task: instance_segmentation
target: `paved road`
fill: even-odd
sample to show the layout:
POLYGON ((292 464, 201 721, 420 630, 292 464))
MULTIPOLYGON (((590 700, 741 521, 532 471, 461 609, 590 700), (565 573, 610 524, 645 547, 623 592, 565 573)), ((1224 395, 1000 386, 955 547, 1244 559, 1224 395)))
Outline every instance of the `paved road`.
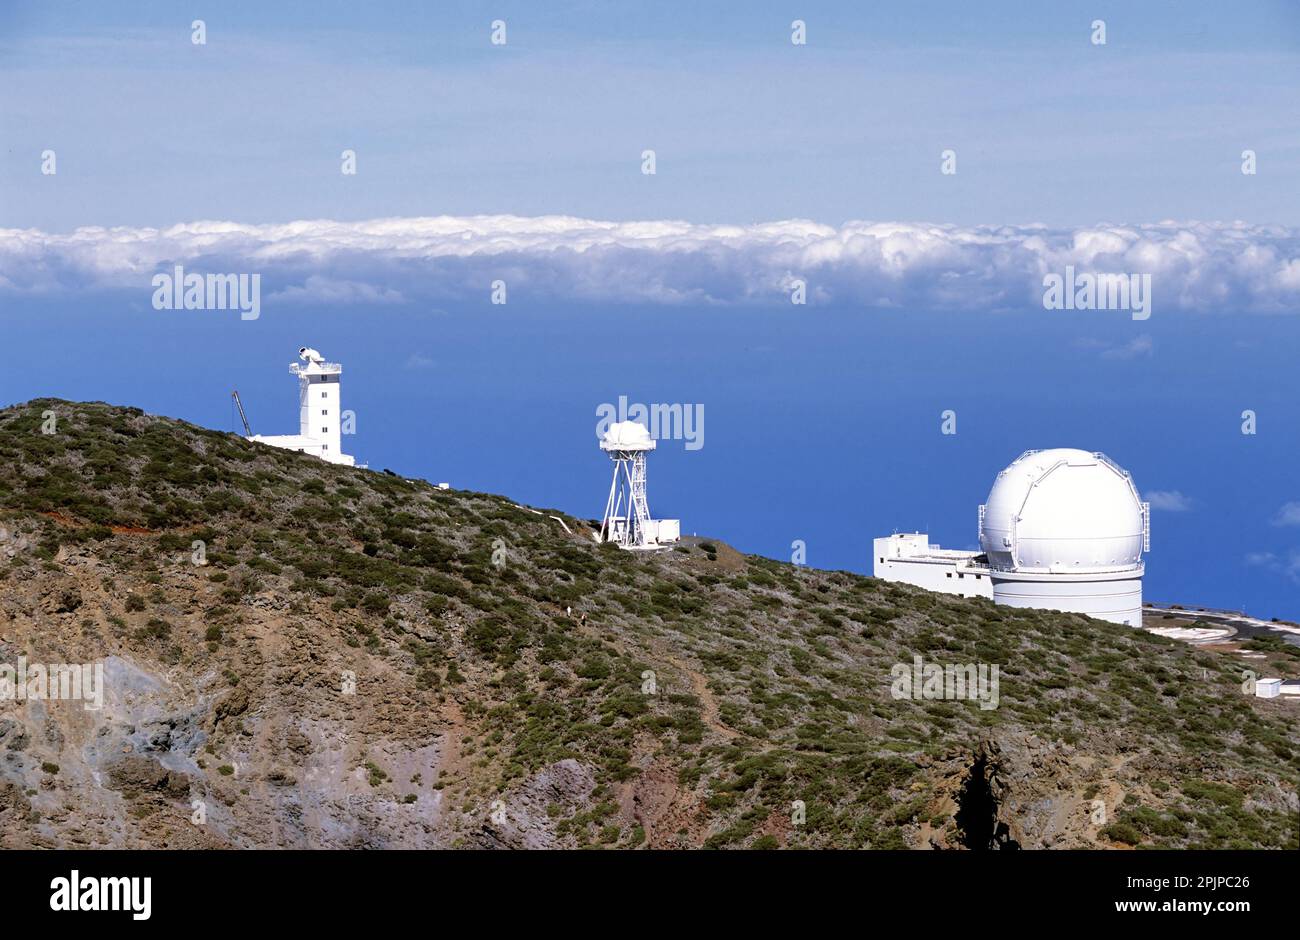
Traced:
POLYGON ((1208 610, 1178 609, 1159 606, 1144 608, 1152 612, 1168 614, 1191 621, 1200 620, 1208 623, 1230 627, 1239 635, 1245 638, 1267 635, 1277 637, 1293 645, 1300 645, 1300 628, 1258 619, 1239 612, 1208 610))

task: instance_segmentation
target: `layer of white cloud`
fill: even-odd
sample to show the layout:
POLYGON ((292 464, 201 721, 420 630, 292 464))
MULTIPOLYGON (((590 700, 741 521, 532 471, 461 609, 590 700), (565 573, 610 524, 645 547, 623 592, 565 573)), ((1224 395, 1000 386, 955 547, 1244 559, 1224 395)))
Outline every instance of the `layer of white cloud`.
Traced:
POLYGON ((335 280, 324 276, 310 275, 300 285, 289 285, 265 298, 268 303, 278 301, 297 304, 345 303, 364 304, 378 304, 403 303, 403 298, 400 292, 381 286, 350 280, 335 280))
POLYGON ((419 351, 410 353, 403 366, 408 369, 432 369, 436 364, 435 360, 431 357, 419 351))
POLYGON ((1193 507, 1193 501, 1179 490, 1152 490, 1144 492, 1143 497, 1150 504, 1152 509, 1159 511, 1174 512, 1187 512, 1193 507))
MULTIPOLYGON (((808 302, 903 308, 970 310, 1042 309, 1043 275, 1065 271, 1151 274, 1154 316, 1168 311, 1289 312, 1300 310, 1300 229, 1239 223, 1176 223, 1060 229, 1037 226, 979 226, 849 222, 838 227, 797 220, 748 225, 710 225, 673 221, 609 222, 561 216, 478 216, 381 219, 355 222, 320 220, 258 225, 203 220, 162 229, 85 227, 60 235, 29 229, 0 229, 0 292, 45 292, 113 287, 148 290, 151 274, 180 263, 193 272, 261 272, 266 303, 395 303, 428 298, 487 298, 492 280, 506 281, 511 302, 522 299, 681 304, 787 303, 794 281, 806 281, 808 302)), ((1132 357, 1150 353, 1149 343, 1116 349, 1111 355, 1132 357)))
POLYGON ((1300 584, 1300 550, 1293 549, 1284 554, 1280 554, 1272 552, 1255 552, 1249 553, 1244 557, 1247 565, 1283 575, 1300 584))
POLYGON ((1279 510, 1272 524, 1279 526, 1300 526, 1300 501, 1291 501, 1284 504, 1279 510))
POLYGON ((1154 351, 1154 340, 1149 334, 1141 334, 1126 342, 1122 343, 1113 343, 1093 338, 1081 338, 1074 344, 1079 349, 1095 352, 1103 359, 1112 360, 1127 360, 1152 356, 1154 351))

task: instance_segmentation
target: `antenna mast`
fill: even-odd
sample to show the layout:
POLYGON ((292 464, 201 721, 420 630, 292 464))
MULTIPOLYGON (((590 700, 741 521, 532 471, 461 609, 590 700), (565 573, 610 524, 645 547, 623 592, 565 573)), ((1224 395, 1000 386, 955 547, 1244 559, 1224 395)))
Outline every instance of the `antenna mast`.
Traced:
POLYGON ((234 390, 232 393, 232 399, 237 409, 245 431, 245 436, 252 437, 252 432, 243 407, 238 391, 234 390))

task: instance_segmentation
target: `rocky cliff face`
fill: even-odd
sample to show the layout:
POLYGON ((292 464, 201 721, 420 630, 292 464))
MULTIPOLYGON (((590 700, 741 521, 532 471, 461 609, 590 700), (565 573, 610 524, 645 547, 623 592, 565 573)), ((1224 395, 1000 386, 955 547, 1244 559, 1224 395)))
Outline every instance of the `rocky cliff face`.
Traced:
POLYGON ((699 847, 1003 848, 1239 845, 1296 848, 1297 733, 1286 704, 1242 695, 1234 663, 1210 653, 1083 617, 1004 609, 841 573, 796 568, 693 539, 673 551, 641 557, 594 545, 586 521, 529 512, 500 497, 446 490, 380 473, 337 467, 130 409, 47 400, 0 411, 0 687, 4 665, 100 667, 100 698, 0 700, 0 843, 7 847, 699 847), (891 693, 893 666, 999 664, 998 705, 891 693))

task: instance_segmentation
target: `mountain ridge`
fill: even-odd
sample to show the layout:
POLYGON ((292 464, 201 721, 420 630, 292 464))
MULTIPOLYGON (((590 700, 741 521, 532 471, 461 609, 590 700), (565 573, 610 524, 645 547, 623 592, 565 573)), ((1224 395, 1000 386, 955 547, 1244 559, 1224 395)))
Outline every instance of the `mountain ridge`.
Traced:
POLYGON ((1239 664, 1224 656, 1079 615, 1020 610, 742 554, 715 540, 687 539, 676 550, 645 555, 594 544, 590 523, 554 509, 537 514, 504 498, 336 465, 130 408, 41 398, 0 412, 0 663, 103 663, 104 707, 93 713, 72 702, 0 703, 0 815, 4 846, 688 848, 1297 847, 1295 780, 1300 739, 1283 705, 1242 694, 1239 664), (891 669, 920 658, 929 663, 999 665, 999 705, 892 696, 891 669))

